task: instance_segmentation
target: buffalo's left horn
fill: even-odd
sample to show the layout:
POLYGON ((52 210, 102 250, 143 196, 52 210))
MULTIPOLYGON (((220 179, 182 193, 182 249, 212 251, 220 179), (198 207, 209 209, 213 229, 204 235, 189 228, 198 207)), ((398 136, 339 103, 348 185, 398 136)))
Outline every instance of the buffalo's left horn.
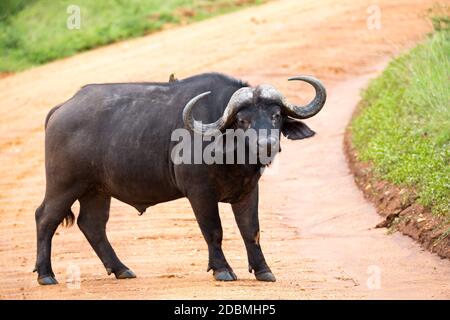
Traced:
POLYGON ((183 110, 183 121, 186 127, 197 133, 204 135, 213 135, 225 127, 233 121, 235 115, 241 106, 252 101, 253 97, 253 89, 248 87, 244 87, 235 92, 230 99, 221 117, 215 122, 208 124, 204 124, 194 119, 192 114, 195 104, 201 99, 212 92, 206 92, 198 95, 191 99, 186 105, 183 110))
POLYGON ((311 102, 304 106, 299 106, 291 104, 287 101, 285 97, 281 97, 282 102, 283 106, 283 110, 285 114, 293 118, 300 119, 304 119, 309 118, 317 114, 321 110, 325 103, 326 99, 326 90, 321 81, 313 77, 309 76, 299 76, 288 79, 290 81, 302 81, 306 82, 310 84, 314 87, 315 91, 315 98, 311 102))

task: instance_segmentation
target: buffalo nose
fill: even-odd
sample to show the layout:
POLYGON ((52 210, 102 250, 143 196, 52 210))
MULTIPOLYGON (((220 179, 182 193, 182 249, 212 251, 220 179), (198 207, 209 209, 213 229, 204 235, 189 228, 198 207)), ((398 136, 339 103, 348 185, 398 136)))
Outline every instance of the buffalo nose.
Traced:
POLYGON ((270 151, 273 148, 277 146, 278 140, 276 137, 271 137, 263 137, 258 139, 258 147, 261 148, 266 148, 270 151))

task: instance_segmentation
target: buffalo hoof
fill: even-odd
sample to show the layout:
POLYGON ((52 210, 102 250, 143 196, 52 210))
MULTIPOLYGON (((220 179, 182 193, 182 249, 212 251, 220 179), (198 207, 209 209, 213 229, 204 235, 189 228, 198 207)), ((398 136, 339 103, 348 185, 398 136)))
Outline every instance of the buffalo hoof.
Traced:
POLYGON ((236 281, 237 279, 237 277, 233 271, 224 270, 222 271, 216 271, 214 272, 214 276, 215 280, 220 281, 236 281))
POLYGON ((53 285, 58 284, 58 281, 54 278, 56 277, 50 276, 43 276, 45 277, 38 278, 38 283, 41 285, 53 285))
POLYGON ((276 280, 275 276, 269 271, 270 272, 265 272, 258 274, 255 275, 256 279, 259 281, 271 282, 275 282, 276 280))
POLYGON ((117 275, 116 276, 117 279, 127 279, 136 278, 136 276, 134 272, 128 269, 124 271, 123 271, 117 275))

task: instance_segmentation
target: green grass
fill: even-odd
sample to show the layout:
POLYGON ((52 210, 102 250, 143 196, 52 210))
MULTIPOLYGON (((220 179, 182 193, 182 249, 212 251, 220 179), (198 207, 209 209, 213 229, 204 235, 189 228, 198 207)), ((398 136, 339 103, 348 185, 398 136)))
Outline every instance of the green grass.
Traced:
POLYGON ((440 28, 440 31, 433 34, 423 43, 405 54, 392 61, 380 77, 374 80, 364 92, 360 112, 352 121, 351 128, 353 144, 357 150, 360 160, 372 162, 375 175, 398 185, 414 190, 418 197, 418 202, 432 209, 432 212, 450 218, 450 31, 446 28, 440 28))
POLYGON ((201 20, 216 15, 228 12, 249 5, 262 3, 268 0, 94 0, 0 0, 0 72, 18 71, 99 46, 120 40, 143 35, 160 29, 167 24, 177 24, 201 20), (67 6, 77 4, 81 10, 81 29, 69 30, 66 26, 68 17, 67 6))

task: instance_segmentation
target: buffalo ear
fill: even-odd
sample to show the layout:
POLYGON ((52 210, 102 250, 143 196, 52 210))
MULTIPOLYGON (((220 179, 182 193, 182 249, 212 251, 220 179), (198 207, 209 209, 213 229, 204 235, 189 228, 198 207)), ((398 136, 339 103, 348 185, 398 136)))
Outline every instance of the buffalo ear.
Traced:
POLYGON ((281 131, 282 131, 283 135, 292 140, 298 140, 307 138, 311 137, 315 135, 315 132, 308 127, 307 125, 300 121, 294 120, 289 118, 285 118, 281 131))

